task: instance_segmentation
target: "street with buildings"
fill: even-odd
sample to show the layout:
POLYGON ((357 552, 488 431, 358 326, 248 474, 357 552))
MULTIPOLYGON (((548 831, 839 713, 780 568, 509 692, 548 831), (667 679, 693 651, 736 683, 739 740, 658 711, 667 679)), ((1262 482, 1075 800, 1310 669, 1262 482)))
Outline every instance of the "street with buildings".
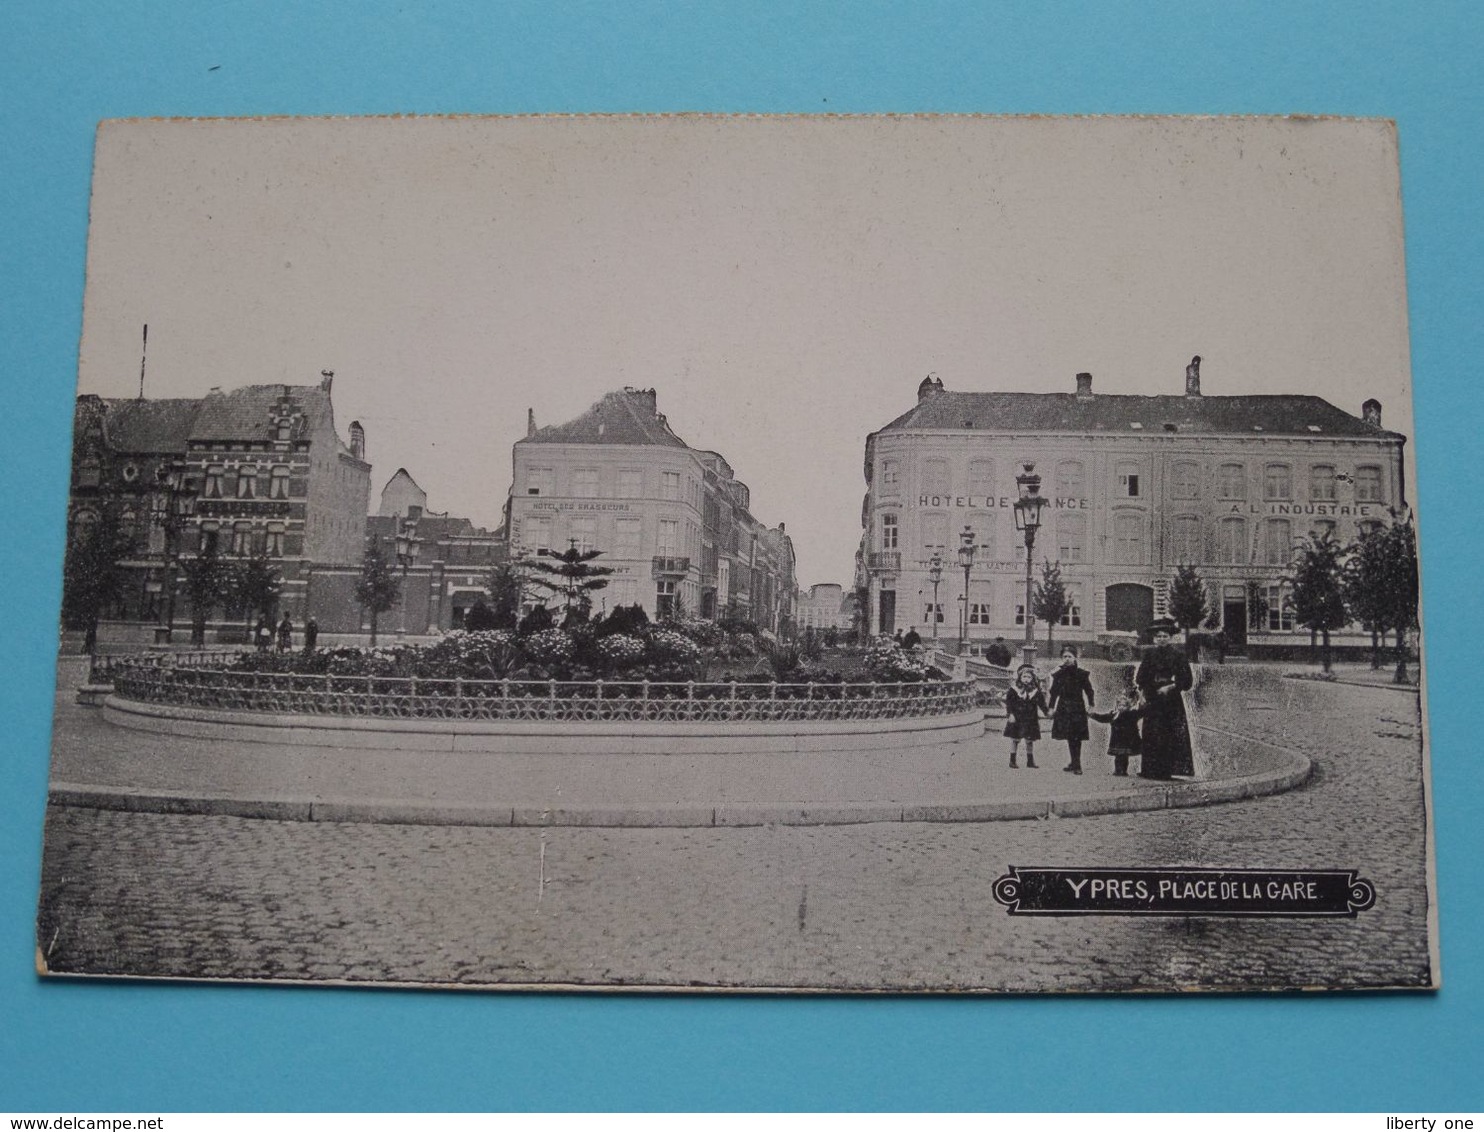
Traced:
MULTIPOLYGON (((1420 986, 1429 984, 1427 870, 1419 705, 1415 690, 1283 679, 1272 665, 1230 667, 1197 698, 1196 723, 1298 750, 1315 764, 1307 785, 1276 796, 1199 808, 1032 821, 761 826, 742 828, 513 828, 271 820, 54 806, 49 812, 38 945, 53 972, 200 978, 482 984, 690 985, 724 987, 1083 989, 1420 986), (1009 918, 989 892, 1007 866, 1090 864, 1354 869, 1377 888, 1376 906, 1352 919, 1318 920, 1103 917, 1009 918)), ((1008 782, 1000 736, 990 733, 972 752, 990 782, 1008 782)), ((254 757, 253 744, 226 744, 218 753, 224 766, 254 757)), ((1046 745, 1042 778, 1075 781, 1055 770, 1060 744, 1046 745)), ((1079 789, 1098 790, 1107 767, 1096 765, 1079 789)))

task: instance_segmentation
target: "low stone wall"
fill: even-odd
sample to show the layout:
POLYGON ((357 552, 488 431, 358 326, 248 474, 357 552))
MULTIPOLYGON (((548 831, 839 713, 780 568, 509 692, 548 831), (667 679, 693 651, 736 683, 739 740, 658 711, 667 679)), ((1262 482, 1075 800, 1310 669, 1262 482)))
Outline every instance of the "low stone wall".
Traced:
POLYGON ((261 673, 163 663, 157 658, 110 665, 115 693, 104 700, 105 718, 115 725, 201 739, 377 749, 583 753, 726 753, 882 749, 951 742, 983 733, 983 715, 972 683, 797 685, 792 684, 506 681, 261 673))

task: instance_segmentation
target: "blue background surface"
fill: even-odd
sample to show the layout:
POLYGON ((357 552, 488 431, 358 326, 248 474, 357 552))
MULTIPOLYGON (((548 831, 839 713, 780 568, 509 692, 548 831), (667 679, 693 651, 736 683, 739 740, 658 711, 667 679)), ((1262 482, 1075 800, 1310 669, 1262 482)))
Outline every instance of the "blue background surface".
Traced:
POLYGON ((1481 400, 1481 211, 1484 207, 1484 22, 1477 5, 1101 3, 1043 5, 694 3, 105 3, 11 0, 0 9, 0 372, 5 395, 0 463, 7 507, 0 547, 3 753, 0 759, 0 1110, 665 1108, 1481 1109, 1481 762, 1473 743, 1472 644, 1481 640, 1478 586, 1481 400), (759 112, 1322 113, 1395 117, 1401 137, 1413 348, 1444 982, 1440 995, 1072 998, 800 998, 508 995, 44 982, 31 973, 72 401, 75 390, 93 127, 98 119, 125 116, 683 110, 759 112))

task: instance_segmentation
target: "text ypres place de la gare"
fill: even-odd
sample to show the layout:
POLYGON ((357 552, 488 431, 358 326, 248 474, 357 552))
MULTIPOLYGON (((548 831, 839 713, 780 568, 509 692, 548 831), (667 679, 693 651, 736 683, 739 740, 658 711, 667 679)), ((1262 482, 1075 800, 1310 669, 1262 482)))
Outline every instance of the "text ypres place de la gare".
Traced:
POLYGON ((1371 884, 1351 870, 1272 870, 1173 868, 1051 868, 1011 866, 1010 872, 994 881, 993 896, 1014 915, 1190 915, 1306 917, 1352 917, 1374 905, 1375 891, 1371 884))

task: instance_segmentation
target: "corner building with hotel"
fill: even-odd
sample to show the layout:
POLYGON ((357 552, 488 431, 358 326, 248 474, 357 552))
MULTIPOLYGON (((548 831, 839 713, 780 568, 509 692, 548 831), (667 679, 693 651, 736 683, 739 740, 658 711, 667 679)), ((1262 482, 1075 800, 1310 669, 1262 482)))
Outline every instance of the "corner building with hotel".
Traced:
MULTIPOLYGON (((872 633, 915 627, 928 640, 936 614, 939 639, 957 642, 965 611, 970 652, 999 636, 1017 644, 1025 632, 1025 546, 1015 523, 1016 477, 1032 463, 1046 499, 1033 553, 1033 576, 1039 583, 1043 560, 1059 563, 1072 608, 1055 629, 1056 641, 1105 642, 1140 633, 1167 611, 1170 584, 1178 565, 1196 565, 1215 610, 1208 631, 1220 631, 1233 651, 1275 652, 1309 639, 1293 619, 1286 583, 1295 549, 1312 531, 1328 530, 1342 545, 1405 508, 1402 435, 1382 429, 1380 402, 1368 399, 1357 418, 1318 397, 1303 395, 1205 396, 1197 358, 1187 370, 1184 395, 1148 396, 1094 393, 1091 374, 1078 374, 1074 393, 954 393, 932 377, 920 383, 916 406, 867 438, 859 586, 869 586, 872 633), (967 594, 958 550, 966 528, 973 532, 974 555, 967 594), (935 612, 930 571, 935 553, 943 562, 935 612)), ((1037 641, 1045 642, 1046 626, 1035 625, 1037 641)))
POLYGON ((562 551, 571 546, 604 552, 596 564, 613 569, 606 588, 594 594, 595 610, 638 603, 654 618, 681 603, 686 611, 714 620, 730 614, 780 633, 794 620, 795 558, 784 524, 769 529, 751 516, 749 490, 719 453, 689 448, 658 410, 656 390, 627 388, 607 394, 584 414, 564 424, 537 429, 529 414, 527 436, 513 445, 513 480, 507 524, 513 556, 531 557, 547 549, 562 551))

